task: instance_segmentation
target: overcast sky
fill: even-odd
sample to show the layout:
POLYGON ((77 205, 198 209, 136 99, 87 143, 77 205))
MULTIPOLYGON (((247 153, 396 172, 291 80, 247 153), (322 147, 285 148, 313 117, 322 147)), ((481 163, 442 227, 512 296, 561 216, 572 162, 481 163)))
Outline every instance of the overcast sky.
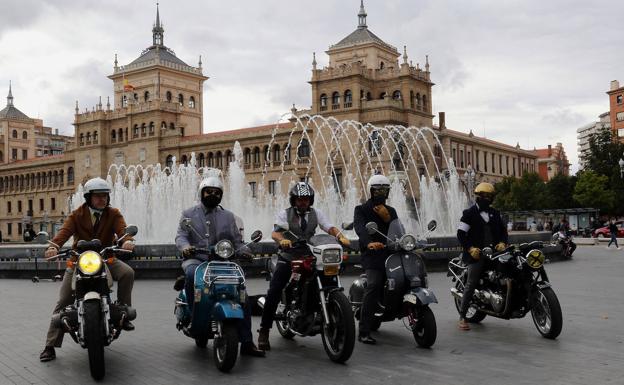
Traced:
MULTIPOLYGON (((528 0, 366 0, 368 28, 381 38, 401 51, 407 45, 409 60, 422 63, 428 53, 434 85, 432 98, 433 112, 446 111, 447 127, 479 135, 531 149, 562 141, 576 172, 577 166, 576 128, 593 121, 609 108, 606 92, 612 79, 624 81, 623 23, 624 1, 528 0)), ((160 14, 165 28, 164 41, 185 62, 196 67, 202 54, 204 74, 210 77, 204 88, 204 130, 218 131, 273 123, 294 104, 301 109, 311 106, 310 77, 312 54, 316 50, 319 66, 327 65, 326 49, 356 29, 359 0, 290 0, 186 1, 160 0, 160 14)), ((139 1, 2 0, 0 19, 0 90, 12 80, 15 104, 22 112, 66 133, 71 133, 75 99, 82 109, 95 105, 100 97, 112 96, 112 83, 106 76, 112 73, 115 52, 121 65, 133 61, 152 41, 151 30, 155 17, 155 2, 139 1)))

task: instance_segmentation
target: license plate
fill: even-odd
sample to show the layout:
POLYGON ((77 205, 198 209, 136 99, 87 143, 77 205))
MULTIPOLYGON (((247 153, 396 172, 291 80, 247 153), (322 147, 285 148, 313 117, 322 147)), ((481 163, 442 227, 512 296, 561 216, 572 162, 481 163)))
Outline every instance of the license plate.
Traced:
POLYGON ((327 275, 338 275, 339 271, 339 265, 334 265, 332 266, 324 266, 324 274, 327 275))

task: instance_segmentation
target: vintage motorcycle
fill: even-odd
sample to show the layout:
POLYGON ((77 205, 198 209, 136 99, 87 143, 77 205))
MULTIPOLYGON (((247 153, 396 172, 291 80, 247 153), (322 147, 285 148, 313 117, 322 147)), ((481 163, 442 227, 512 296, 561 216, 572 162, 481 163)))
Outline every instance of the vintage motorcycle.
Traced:
MULTIPOLYGON (((488 315, 503 319, 522 318, 530 311, 535 325, 539 333, 545 338, 554 339, 560 334, 562 327, 562 313, 558 299, 552 288, 543 265, 545 261, 544 253, 540 250, 543 246, 541 242, 535 241, 528 244, 524 243, 518 246, 511 246, 501 252, 494 253, 491 247, 484 248, 481 253, 481 258, 486 258, 486 267, 483 275, 476 287, 466 317, 467 322, 477 323, 481 321, 488 315)), ((467 277, 466 266, 460 256, 450 260, 448 267, 448 275, 456 285, 451 291, 456 307, 459 313, 464 289, 467 277)))
POLYGON ((57 257, 76 257, 76 262, 68 260, 68 267, 75 268, 72 280, 72 289, 75 294, 75 303, 63 309, 52 317, 53 324, 68 333, 75 342, 88 351, 89 363, 91 376, 96 380, 102 379, 105 373, 104 347, 107 346, 121 334, 123 323, 136 319, 136 310, 132 307, 117 303, 113 303, 110 296, 113 280, 108 266, 116 261, 117 256, 129 257, 134 253, 120 248, 126 237, 136 235, 138 231, 136 226, 130 224, 125 230, 124 235, 112 246, 101 249, 102 245, 99 240, 86 241, 82 240, 77 243, 76 251, 70 249, 59 253, 57 257))
MULTIPOLYGON (((230 260, 236 253, 231 241, 227 239, 221 239, 211 248, 195 248, 193 252, 209 255, 209 261, 203 262, 196 268, 194 276, 194 298, 187 299, 183 281, 176 283, 176 287, 181 289, 175 301, 174 313, 177 321, 176 327, 189 337, 194 339, 197 346, 201 348, 205 348, 209 339, 213 339, 213 355, 216 366, 220 371, 229 372, 236 363, 239 347, 238 323, 244 318, 244 307, 247 302, 247 296, 244 272, 238 264, 230 260), (188 301, 194 301, 192 313, 188 305, 188 301)), ((252 242, 259 242, 262 238, 262 232, 257 231, 252 234, 252 242)), ((189 218, 184 218, 181 225, 194 232, 189 218)))
MULTIPOLYGON (((438 302, 432 290, 428 288, 428 278, 422 255, 422 250, 435 245, 424 243, 411 234, 406 234, 400 220, 396 219, 390 225, 387 237, 379 231, 377 225, 373 222, 367 223, 366 228, 369 234, 378 233, 387 238, 388 242, 387 247, 392 250, 392 254, 385 260, 386 276, 382 299, 375 314, 375 318, 371 326, 372 331, 378 330, 382 322, 392 321, 396 319, 403 319, 406 327, 412 331, 416 343, 421 347, 428 348, 434 344, 437 336, 437 330, 435 317, 429 305, 438 302)), ((359 320, 361 315, 362 302, 367 283, 366 275, 362 274, 359 279, 353 282, 349 291, 349 298, 354 310, 355 317, 359 320)), ((438 224, 432 220, 428 225, 428 230, 433 231, 438 224)))
POLYGON ((568 233, 564 230, 560 230, 553 234, 551 239, 552 243, 561 245, 562 249, 561 250, 561 257, 567 260, 572 258, 572 254, 574 250, 574 243, 572 239, 572 235, 568 233))
MULTIPOLYGON (((282 298, 276 311, 275 320, 278 331, 285 339, 291 339, 296 336, 314 336, 320 333, 325 351, 331 361, 345 363, 352 354, 355 342, 355 324, 351 306, 343 291, 339 275, 343 257, 343 249, 331 235, 320 234, 312 237, 308 242, 298 239, 288 251, 294 256, 291 262, 292 273, 289 281, 282 293, 282 298)), ((274 256, 266 262, 270 277, 275 272, 279 257, 274 256)), ((260 307, 264 307, 264 296, 257 301, 260 307)))

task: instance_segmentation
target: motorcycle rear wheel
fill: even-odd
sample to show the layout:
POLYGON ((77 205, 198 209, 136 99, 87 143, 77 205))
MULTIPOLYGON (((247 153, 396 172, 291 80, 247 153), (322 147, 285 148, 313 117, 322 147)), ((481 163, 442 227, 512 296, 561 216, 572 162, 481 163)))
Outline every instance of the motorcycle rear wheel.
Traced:
POLYGON ((535 294, 537 297, 531 312, 534 323, 539 333, 545 338, 552 339, 556 339, 561 332, 562 328, 562 313, 558 299, 554 291, 550 287, 542 289, 539 289, 535 294))
MULTIPOLYGON (((481 311, 477 310, 474 305, 468 308, 466 315, 466 321, 470 323, 478 323, 482 321, 487 315, 487 314, 481 311)), ((457 298, 458 297, 453 296, 454 302, 458 313, 460 313, 461 305, 461 299, 457 298)), ((457 282, 456 287, 457 290, 463 292, 463 291, 459 282, 457 282)))
POLYGON ((100 380, 104 377, 105 373, 104 346, 104 329, 101 316, 101 308, 99 300, 90 300, 83 303, 84 311, 84 338, 87 346, 90 371, 91 375, 94 380, 100 380))
MULTIPOLYGON (((291 340, 295 337, 295 333, 291 330, 289 320, 287 319, 279 319, 281 320, 276 320, 276 326, 278 330, 278 331, 283 338, 291 340)), ((280 308, 285 309, 285 306, 283 304, 283 299, 280 304, 282 306, 278 306, 278 310, 280 308)), ((286 316, 286 314, 281 314, 282 318, 286 316)))
POLYGON ((214 361, 218 369, 223 372, 229 372, 235 364, 237 359, 239 338, 236 326, 232 321, 221 325, 221 335, 214 339, 213 348, 214 361))
MULTIPOLYGON (((437 329, 435 317, 432 310, 427 306, 421 306, 418 312, 418 320, 412 329, 413 335, 416 342, 421 348, 430 348, 435 343, 437 335, 437 329)), ((416 312, 416 309, 412 310, 416 312)))
POLYGON ((333 362, 342 363, 346 362, 352 354, 355 343, 355 323, 352 308, 350 303, 346 296, 341 291, 334 291, 329 294, 326 306, 329 320, 328 324, 323 321, 322 332, 322 340, 324 348, 328 356, 333 362))

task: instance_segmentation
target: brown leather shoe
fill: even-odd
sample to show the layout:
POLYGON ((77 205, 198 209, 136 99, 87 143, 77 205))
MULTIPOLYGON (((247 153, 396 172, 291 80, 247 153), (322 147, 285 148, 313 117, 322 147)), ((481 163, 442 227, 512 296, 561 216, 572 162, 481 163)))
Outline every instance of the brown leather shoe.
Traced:
POLYGON ((458 323, 458 329, 464 331, 469 331, 470 329, 470 327, 468 323, 465 319, 460 319, 458 323))
POLYGON ((55 351, 54 347, 49 347, 47 345, 41 353, 39 358, 41 362, 47 362, 55 359, 56 358, 55 351))
POLYGON ((258 331, 259 334, 258 339, 258 349, 262 350, 263 351, 270 351, 269 335, 270 329, 260 328, 258 331))
POLYGON ((241 344, 240 350, 240 354, 243 356, 261 357, 265 357, 265 351, 258 349, 254 343, 252 342, 249 342, 241 344))

